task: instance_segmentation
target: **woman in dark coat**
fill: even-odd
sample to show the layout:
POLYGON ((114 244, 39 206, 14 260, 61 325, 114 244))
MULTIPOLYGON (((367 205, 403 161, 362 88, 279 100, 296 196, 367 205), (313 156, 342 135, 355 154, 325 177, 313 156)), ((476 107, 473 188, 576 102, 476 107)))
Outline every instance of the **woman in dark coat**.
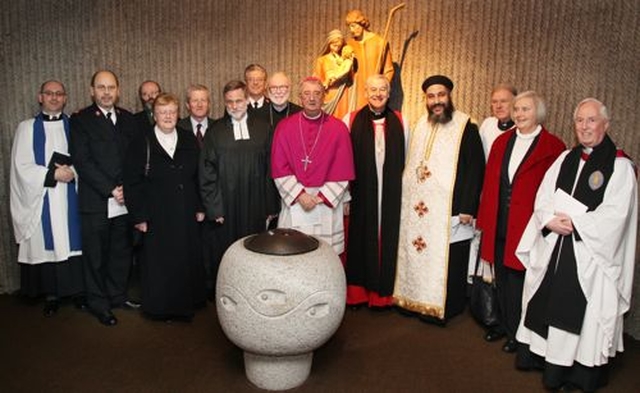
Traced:
POLYGON ((196 139, 191 132, 176 128, 179 104, 178 98, 170 94, 162 94, 156 98, 153 109, 156 124, 154 128, 141 133, 132 143, 128 151, 124 177, 124 187, 126 204, 136 231, 141 232, 143 238, 141 269, 142 299, 142 312, 152 319, 169 320, 191 320, 195 309, 205 304, 205 276, 201 253, 199 223, 205 218, 198 191, 198 164, 199 152, 196 139))

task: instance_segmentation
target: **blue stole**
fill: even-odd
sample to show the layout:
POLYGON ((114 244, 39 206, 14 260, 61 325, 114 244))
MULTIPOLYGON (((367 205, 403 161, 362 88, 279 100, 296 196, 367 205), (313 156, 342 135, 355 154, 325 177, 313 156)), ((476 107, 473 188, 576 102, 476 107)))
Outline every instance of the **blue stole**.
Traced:
MULTIPOLYGON (((75 179, 67 184, 68 222, 70 249, 73 251, 81 251, 81 246, 80 222, 75 183, 75 179)), ((49 164, 45 162, 45 146, 46 138, 42 113, 40 113, 35 118, 33 129, 33 148, 36 165, 46 166, 49 164)), ((50 208, 48 192, 45 192, 41 218, 43 230, 45 250, 53 250, 54 246, 52 229, 51 225, 50 208)), ((66 114, 62 114, 66 139, 68 144, 69 138, 69 119, 66 114)))

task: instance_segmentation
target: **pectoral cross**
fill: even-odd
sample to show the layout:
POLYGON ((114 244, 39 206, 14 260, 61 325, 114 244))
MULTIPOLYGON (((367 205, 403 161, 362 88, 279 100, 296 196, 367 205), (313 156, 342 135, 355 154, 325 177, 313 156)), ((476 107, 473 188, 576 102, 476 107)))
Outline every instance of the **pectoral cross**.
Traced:
POLYGON ((425 182, 432 174, 427 165, 422 162, 421 162, 419 166, 416 169, 416 173, 418 182, 421 183, 425 182))
POLYGON ((307 169, 308 164, 312 163, 312 160, 309 159, 309 156, 307 156, 303 159, 300 160, 304 163, 304 171, 308 170, 307 169))

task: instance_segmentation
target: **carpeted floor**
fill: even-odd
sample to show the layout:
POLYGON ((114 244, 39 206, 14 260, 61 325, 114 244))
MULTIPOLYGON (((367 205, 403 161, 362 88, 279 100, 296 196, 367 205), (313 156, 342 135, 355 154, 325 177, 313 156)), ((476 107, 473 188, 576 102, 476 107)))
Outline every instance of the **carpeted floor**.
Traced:
MULTIPOLYGON (((63 306, 55 317, 47 319, 41 315, 41 304, 35 304, 14 296, 2 295, 0 299, 0 393, 31 392, 261 392, 248 382, 244 374, 242 352, 227 340, 218 324, 214 306, 210 304, 196 315, 192 323, 175 322, 171 324, 146 320, 136 311, 115 310, 120 324, 110 328, 101 325, 91 316, 68 305, 63 306)), ((501 343, 486 343, 482 338, 483 330, 466 314, 454 319, 444 328, 426 324, 412 318, 404 317, 393 311, 377 312, 362 309, 357 311, 347 310, 342 325, 334 337, 315 353, 311 374, 306 383, 292 392, 543 392, 540 373, 516 371, 513 366, 514 356, 500 352, 501 343)), ((640 392, 640 343, 626 336, 626 351, 618 357, 610 376, 610 383, 602 392, 640 392)))

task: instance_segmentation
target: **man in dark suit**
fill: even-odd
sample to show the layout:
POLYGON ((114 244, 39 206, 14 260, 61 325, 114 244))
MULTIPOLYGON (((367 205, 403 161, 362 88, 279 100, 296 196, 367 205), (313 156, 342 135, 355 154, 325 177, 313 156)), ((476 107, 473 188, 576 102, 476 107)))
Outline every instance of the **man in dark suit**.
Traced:
POLYGON ((127 282, 132 261, 131 252, 131 236, 122 184, 122 177, 125 153, 131 139, 138 130, 136 120, 130 112, 115 106, 119 95, 119 82, 114 72, 102 70, 95 73, 91 80, 91 93, 94 103, 71 116, 70 146, 75 168, 79 175, 79 208, 81 216, 84 268, 87 302, 89 308, 102 324, 109 326, 117 325, 117 320, 110 309, 116 307, 129 308, 136 305, 127 302, 127 282))
POLYGON ((185 106, 190 116, 178 120, 177 127, 193 132, 198 142, 199 147, 202 147, 204 137, 209 127, 213 122, 212 118, 208 117, 210 110, 210 94, 209 90, 206 86, 199 84, 195 84, 188 87, 185 99, 185 106))
MULTIPOLYGON (((196 138, 199 148, 202 148, 205 135, 214 121, 208 116, 210 111, 210 91, 206 86, 199 84, 188 86, 184 103, 190 116, 180 119, 176 127, 192 132, 196 138)), ((217 269, 217 264, 214 264, 215 256, 214 222, 204 220, 201 224, 203 249, 202 254, 206 275, 207 297, 212 301, 216 283, 217 269)))
POLYGON ((135 113, 134 116, 138 122, 142 130, 151 128, 155 125, 155 121, 153 117, 153 105, 156 98, 162 91, 162 90, 158 82, 151 80, 146 80, 140 84, 138 91, 139 98, 143 108, 140 112, 135 113))
POLYGON ((265 118, 268 116, 268 107, 269 99, 266 95, 267 79, 267 72, 265 68, 258 64, 250 64, 245 69, 244 78, 248 95, 248 105, 247 110, 255 115, 256 114, 265 118))

